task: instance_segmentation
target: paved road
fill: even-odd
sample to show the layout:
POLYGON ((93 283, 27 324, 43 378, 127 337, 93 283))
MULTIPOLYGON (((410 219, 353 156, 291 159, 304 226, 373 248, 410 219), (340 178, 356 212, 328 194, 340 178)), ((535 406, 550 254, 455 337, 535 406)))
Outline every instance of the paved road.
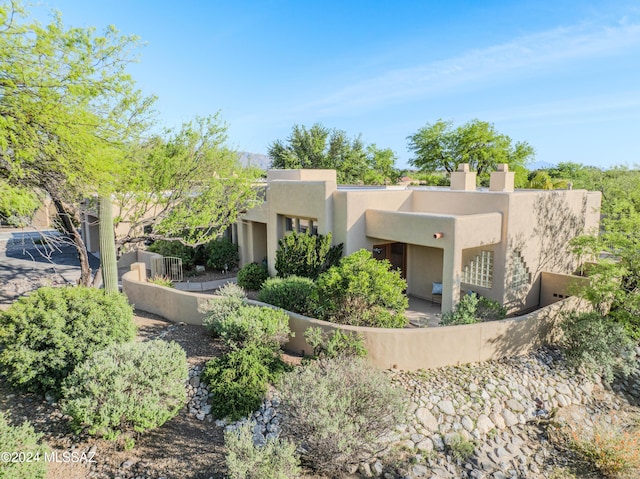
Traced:
MULTIPOLYGON (((76 283, 80 275, 79 263, 75 248, 71 245, 65 243, 59 233, 54 230, 40 232, 32 231, 0 231, 0 302, 14 299, 23 289, 27 288, 29 282, 41 285, 48 277, 57 282, 76 283), (42 241, 43 236, 53 241, 42 241)), ((99 266, 99 260, 90 255, 90 266, 95 269, 99 266)))

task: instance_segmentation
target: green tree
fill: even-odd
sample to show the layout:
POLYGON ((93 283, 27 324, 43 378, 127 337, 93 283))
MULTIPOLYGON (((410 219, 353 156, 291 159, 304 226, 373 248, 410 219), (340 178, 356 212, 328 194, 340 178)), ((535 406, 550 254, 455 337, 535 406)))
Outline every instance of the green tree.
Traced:
POLYGON ((337 323, 361 326, 386 327, 402 327, 407 323, 403 313, 408 306, 408 300, 405 294, 406 282, 397 270, 393 270, 391 264, 385 260, 381 261, 374 259, 369 251, 363 249, 341 259, 340 263, 319 276, 317 281, 320 318, 337 323))
POLYGON ((237 153, 227 147, 227 126, 217 114, 209 117, 198 117, 193 121, 183 124, 179 130, 166 130, 163 136, 154 137, 135 149, 129 171, 121 177, 115 198, 117 208, 116 223, 124 232, 117 239, 116 243, 119 248, 125 245, 150 240, 170 240, 193 246, 204 244, 223 235, 226 229, 236 221, 239 212, 252 206, 256 199, 257 191, 253 183, 257 176, 257 170, 243 167, 239 162, 237 153))
POLYGON ((366 149, 359 135, 351 140, 343 130, 328 128, 316 122, 311 128, 307 128, 303 125, 294 125, 291 134, 286 141, 277 140, 269 146, 268 155, 272 162, 271 168, 304 169, 335 169, 337 173, 338 183, 349 184, 379 183, 383 184, 387 179, 391 180, 393 176, 392 165, 396 158, 390 150, 379 150, 374 144, 366 149))
POLYGON ((279 277, 297 276, 315 279, 322 273, 331 267, 337 264, 342 256, 343 244, 331 246, 332 237, 331 233, 324 235, 312 235, 308 233, 299 233, 295 231, 279 240, 275 266, 279 277))
POLYGON ((517 142, 513 144, 511 138, 496 131, 493 124, 475 119, 454 129, 452 121, 445 121, 441 119, 432 124, 428 124, 412 135, 408 137, 408 148, 414 155, 411 164, 424 171, 434 171, 443 170, 450 173, 456 170, 460 163, 469 163, 471 168, 477 172, 480 180, 490 172, 498 164, 507 163, 513 171, 519 166, 523 166, 534 157, 534 149, 527 142, 517 142))
POLYGON ((33 192, 26 189, 13 187, 0 178, 0 222, 5 222, 12 226, 20 227, 29 224, 33 215, 41 203, 37 195, 33 192))
POLYGON ((555 189, 568 188, 569 182, 563 179, 556 179, 551 176, 547 171, 543 170, 537 170, 530 173, 526 187, 528 188, 537 189, 551 190, 555 189))
POLYGON ((58 12, 47 26, 27 19, 27 13, 17 1, 0 6, 0 143, 0 177, 12 186, 46 192, 51 198, 59 216, 61 226, 77 249, 81 266, 81 284, 89 285, 91 277, 86 248, 76 227, 79 219, 75 206, 81 198, 108 191, 112 183, 114 172, 118 171, 124 155, 124 145, 147 125, 149 108, 153 99, 143 98, 126 71, 127 65, 136 59, 132 53, 139 44, 137 37, 120 35, 112 25, 102 34, 97 34, 94 28, 66 28, 58 12))
POLYGON ((369 168, 365 174, 363 181, 366 184, 378 184, 382 185, 397 184, 403 172, 395 167, 397 158, 394 152, 390 149, 380 149, 374 144, 367 147, 367 162, 369 168))

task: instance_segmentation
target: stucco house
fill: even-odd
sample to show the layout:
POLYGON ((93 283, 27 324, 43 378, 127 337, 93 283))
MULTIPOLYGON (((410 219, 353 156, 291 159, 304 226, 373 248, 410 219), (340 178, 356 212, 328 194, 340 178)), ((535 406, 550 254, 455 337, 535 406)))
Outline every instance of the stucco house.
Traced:
POLYGON ((514 174, 504 164, 491 174, 490 188, 476 188, 476 174, 464 163, 452 174, 450 187, 366 187, 337 185, 335 170, 272 170, 268 172, 265 202, 242 215, 237 226, 237 236, 242 264, 266 260, 271 274, 275 274, 275 256, 279 239, 292 231, 326 234, 331 232, 334 244, 343 243, 345 256, 362 248, 369 249, 377 259, 387 259, 400 270, 407 281, 407 293, 427 300, 441 302, 443 311, 451 310, 464 294, 471 291, 500 302, 512 313, 532 309, 540 305, 542 272, 572 274, 581 260, 570 253, 568 241, 577 235, 598 231, 601 193, 582 190, 514 190, 514 174))

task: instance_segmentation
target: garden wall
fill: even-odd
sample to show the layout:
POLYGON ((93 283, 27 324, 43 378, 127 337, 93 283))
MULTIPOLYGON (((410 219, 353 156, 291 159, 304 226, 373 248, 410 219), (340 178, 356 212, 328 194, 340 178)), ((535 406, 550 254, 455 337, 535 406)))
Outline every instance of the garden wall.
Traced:
MULTIPOLYGON (((530 350, 555 341, 558 332, 557 325, 562 312, 587 308, 587 304, 575 297, 570 297, 520 317, 468 325, 427 328, 403 329, 386 329, 338 325, 289 312, 290 326, 295 335, 284 348, 293 353, 311 353, 312 349, 304 339, 304 331, 311 326, 316 326, 328 331, 340 329, 361 334, 364 339, 369 361, 381 368, 394 368, 406 370, 426 369, 481 361, 525 354, 530 350)), ((144 263, 135 263, 122 279, 123 289, 129 300, 138 309, 160 315, 171 321, 183 321, 190 324, 201 324, 204 317, 197 309, 211 299, 210 295, 185 292, 147 283, 144 263)), ((250 300, 250 304, 267 307, 273 306, 250 300)))

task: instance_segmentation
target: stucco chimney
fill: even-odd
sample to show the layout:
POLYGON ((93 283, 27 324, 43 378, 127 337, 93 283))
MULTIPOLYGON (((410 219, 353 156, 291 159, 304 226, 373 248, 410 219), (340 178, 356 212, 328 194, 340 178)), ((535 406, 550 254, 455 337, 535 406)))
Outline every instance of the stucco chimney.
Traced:
POLYGON ((514 185, 515 173, 508 171, 508 164, 497 164, 497 171, 491 172, 490 179, 490 191, 510 192, 514 192, 514 185))
POLYGON ((450 190, 476 191, 476 172, 470 172, 469 164, 463 163, 458 165, 457 171, 451 173, 450 182, 450 190))

